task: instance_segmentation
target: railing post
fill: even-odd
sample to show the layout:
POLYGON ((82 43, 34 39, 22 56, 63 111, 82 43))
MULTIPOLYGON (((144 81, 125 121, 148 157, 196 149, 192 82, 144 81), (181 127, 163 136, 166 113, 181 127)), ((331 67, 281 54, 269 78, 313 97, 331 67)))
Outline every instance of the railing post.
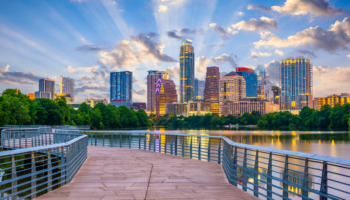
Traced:
POLYGON ((111 135, 111 141, 110 144, 112 148, 113 146, 113 132, 111 135))
POLYGON ((32 173, 31 179, 32 183, 31 181, 31 195, 32 193, 31 197, 32 199, 36 198, 36 173, 35 175, 36 171, 36 164, 34 151, 32 151, 31 154, 31 175, 32 173))
POLYGON ((102 145, 104 148, 105 144, 105 134, 101 134, 103 135, 103 145, 102 145))
POLYGON ((201 160, 201 137, 199 137, 198 148, 198 160, 201 160))
POLYGON ((97 134, 95 132, 95 146, 97 146, 97 134))
POLYGON ((47 162, 48 168, 48 179, 47 177, 48 183, 48 192, 51 191, 52 191, 52 167, 51 156, 50 149, 48 149, 47 152, 48 158, 47 162))
POLYGON ((237 146, 235 146, 233 161, 233 169, 234 175, 233 173, 234 178, 233 185, 237 187, 238 180, 237 167, 237 146))
POLYGON ((185 141, 185 136, 182 136, 183 139, 182 144, 182 157, 184 157, 184 147, 185 143, 184 145, 185 141))
POLYGON ((243 176, 243 182, 242 189, 245 191, 247 191, 247 183, 248 179, 247 174, 248 170, 247 169, 247 150, 245 147, 244 151, 243 166, 242 170, 243 176))
POLYGON ((144 150, 146 150, 147 146, 147 134, 145 134, 144 137, 144 150))
POLYGON ((218 164, 221 164, 221 138, 219 138, 219 142, 218 151, 218 164))
POLYGON ((61 147, 61 185, 62 187, 65 183, 66 179, 66 170, 65 172, 66 168, 65 157, 64 147, 61 147))
POLYGON ((305 160, 304 170, 303 183, 301 190, 302 188, 302 200, 307 200, 308 198, 308 167, 309 169, 308 165, 309 161, 307 157, 305 160))
POLYGON ((268 165, 267 176, 267 195, 268 199, 272 199, 272 152, 270 152, 269 155, 268 165))
POLYGON ((120 148, 122 148, 122 136, 120 132, 120 148))
POLYGON ((149 142, 148 146, 149 144, 149 151, 151 151, 151 141, 152 137, 151 139, 152 135, 150 133, 148 144, 149 142))
POLYGON ((129 135, 129 149, 131 149, 131 144, 132 140, 131 133, 129 135))
POLYGON ((192 160, 192 136, 189 137, 191 137, 190 146, 190 157, 192 160))
POLYGON ((211 150, 211 138, 209 138, 208 145, 208 153, 207 151, 208 162, 210 162, 211 150))
POLYGON ((12 198, 13 200, 17 199, 17 195, 15 193, 17 193, 17 181, 15 180, 17 176, 16 163, 15 156, 16 155, 12 154, 12 177, 11 177, 13 181, 12 182, 12 194, 14 194, 16 195, 12 196, 12 198))
POLYGON ((25 132, 24 136, 25 134, 25 148, 27 148, 27 134, 25 132))
POLYGON ((167 135, 165 135, 165 140, 164 151, 166 155, 167 153, 167 135))
POLYGON ((175 139, 175 155, 177 156, 178 155, 177 152, 177 139, 178 141, 177 136, 176 134, 175 139))
POLYGON ((153 152, 156 152, 156 138, 154 136, 153 143, 153 152))
POLYGON ((288 155, 286 155, 285 159, 285 163, 283 175, 283 199, 288 199, 288 173, 289 169, 288 168, 288 155))
POLYGON ((259 182, 258 178, 259 170, 259 152, 260 151, 256 150, 255 162, 254 171, 254 196, 258 197, 259 195, 259 182))
POLYGON ((173 136, 171 136, 171 155, 173 155, 173 136))
POLYGON ((139 149, 141 149, 141 134, 139 134, 139 149))
MULTIPOLYGON (((324 195, 328 195, 328 170, 327 163, 325 160, 323 163, 322 175, 321 180, 320 193, 324 195)), ((322 196, 320 194, 320 200, 326 200, 327 198, 328 197, 322 196)))

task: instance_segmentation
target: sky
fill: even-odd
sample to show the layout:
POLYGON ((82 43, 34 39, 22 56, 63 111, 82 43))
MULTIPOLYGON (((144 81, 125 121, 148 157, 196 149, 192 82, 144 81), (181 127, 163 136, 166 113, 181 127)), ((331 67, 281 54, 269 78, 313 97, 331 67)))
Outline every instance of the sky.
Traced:
POLYGON ((146 78, 148 70, 157 70, 168 71, 172 80, 179 86, 179 52, 183 39, 192 39, 195 51, 195 77, 204 81, 207 66, 218 66, 223 74, 242 66, 255 68, 259 64, 264 65, 273 84, 279 85, 278 70, 280 60, 285 58, 303 56, 311 59, 313 66, 314 96, 318 97, 345 92, 350 93, 350 0, 271 0, 267 1, 253 0, 152 0, 148 1, 134 0, 64 0, 56 1, 34 0, 2 0, 0 4, 0 91, 9 88, 18 88, 24 93, 32 93, 38 90, 38 79, 47 77, 55 79, 57 93, 59 89, 58 83, 61 75, 75 78, 76 101, 82 101, 86 98, 109 98, 109 72, 129 70, 133 72, 133 102, 146 102, 146 78))

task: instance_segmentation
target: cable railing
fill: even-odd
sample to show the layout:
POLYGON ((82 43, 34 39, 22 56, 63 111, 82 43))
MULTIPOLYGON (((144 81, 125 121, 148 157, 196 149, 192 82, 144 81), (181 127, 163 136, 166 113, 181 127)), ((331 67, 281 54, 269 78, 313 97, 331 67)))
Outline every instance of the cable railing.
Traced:
POLYGON ((87 144, 88 140, 87 136, 76 133, 66 134, 47 132, 37 129, 10 129, 1 131, 2 146, 6 151, 0 152, 0 199, 32 199, 59 187, 69 183, 87 158, 87 144))
POLYGON ((231 184, 243 190, 248 192, 261 199, 350 199, 350 160, 320 155, 298 152, 262 147, 234 142, 223 136, 212 136, 140 131, 83 131, 88 137, 88 144, 92 146, 99 146, 140 149, 179 156, 221 164, 228 180, 231 184))

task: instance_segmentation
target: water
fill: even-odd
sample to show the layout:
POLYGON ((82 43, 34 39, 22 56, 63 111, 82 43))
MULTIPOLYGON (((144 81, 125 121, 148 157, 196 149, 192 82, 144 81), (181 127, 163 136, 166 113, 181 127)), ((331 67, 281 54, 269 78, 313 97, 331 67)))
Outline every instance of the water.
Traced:
POLYGON ((350 132, 338 131, 264 131, 256 130, 252 131, 248 130, 168 130, 160 129, 155 132, 167 132, 183 134, 202 135, 216 135, 225 136, 235 142, 250 144, 254 145, 301 152, 310 153, 341 158, 350 159, 350 138, 350 132))

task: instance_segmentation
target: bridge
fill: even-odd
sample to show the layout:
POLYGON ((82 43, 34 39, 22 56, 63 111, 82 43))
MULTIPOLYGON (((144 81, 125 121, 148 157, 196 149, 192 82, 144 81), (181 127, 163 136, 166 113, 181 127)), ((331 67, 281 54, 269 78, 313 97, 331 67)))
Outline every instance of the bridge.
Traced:
POLYGON ((211 136, 141 131, 95 131, 67 128, 36 127, 26 128, 9 127, 1 132, 1 141, 2 147, 5 151, 0 152, 0 161, 1 176, 0 189, 1 199, 78 199, 212 199, 350 199, 350 160, 312 154, 262 147, 234 142, 223 136, 211 136))

